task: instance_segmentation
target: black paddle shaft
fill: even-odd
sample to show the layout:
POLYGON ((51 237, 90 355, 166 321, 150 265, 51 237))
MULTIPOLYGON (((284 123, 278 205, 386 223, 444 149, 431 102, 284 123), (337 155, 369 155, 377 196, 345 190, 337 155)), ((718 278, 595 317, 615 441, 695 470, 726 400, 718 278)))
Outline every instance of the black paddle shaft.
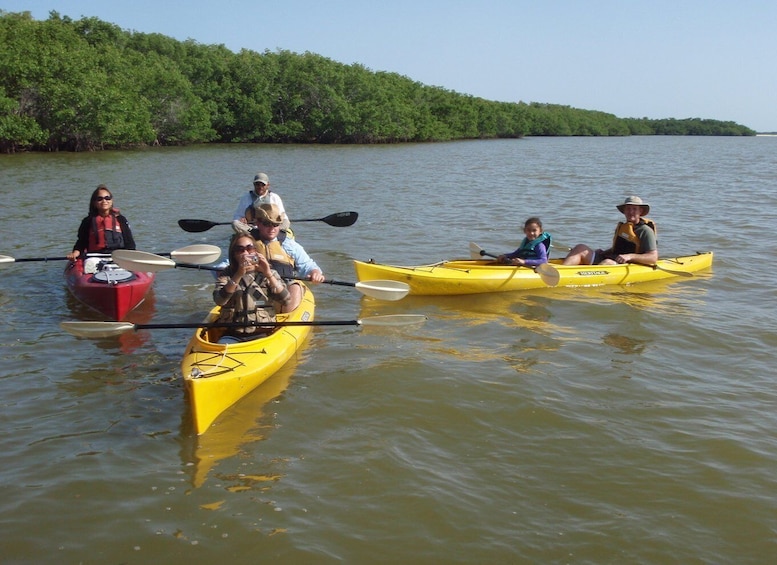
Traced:
MULTIPOLYGON (((203 270, 214 271, 218 272, 223 270, 222 268, 211 266, 190 264, 180 263, 176 263, 176 267, 203 270)), ((337 285, 342 286, 355 287, 357 283, 328 279, 324 279, 323 284, 337 285)), ((310 282, 307 278, 294 276, 292 277, 283 277, 295 280, 310 282)))
POLYGON ((36 258, 15 258, 14 261, 18 263, 23 262, 38 262, 59 261, 68 260, 68 257, 42 257, 36 258))
POLYGON ((323 321, 316 320, 312 321, 293 321, 271 322, 258 322, 254 324, 225 322, 201 323, 179 323, 135 324, 133 328, 137 330, 148 329, 188 329, 211 328, 244 328, 249 326, 273 328, 274 327, 299 326, 356 326, 361 325, 361 320, 341 320, 323 321))
MULTIPOLYGON (((347 227, 352 225, 358 220, 358 213, 353 211, 331 214, 323 218, 291 220, 292 223, 297 222, 323 222, 334 227, 347 227)), ((207 231, 215 226, 222 225, 231 225, 233 222, 215 222, 207 220, 195 219, 180 219, 177 224, 185 231, 193 233, 197 233, 207 231)))

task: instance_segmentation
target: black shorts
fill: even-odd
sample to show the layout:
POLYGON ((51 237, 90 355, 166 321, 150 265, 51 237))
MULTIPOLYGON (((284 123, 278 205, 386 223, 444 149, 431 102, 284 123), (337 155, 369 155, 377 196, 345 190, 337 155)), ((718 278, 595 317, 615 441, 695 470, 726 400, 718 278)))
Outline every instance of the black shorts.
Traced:
POLYGON ((594 255, 593 260, 591 264, 593 265, 597 265, 599 264, 606 259, 615 260, 616 255, 608 254, 601 254, 601 255, 595 252, 594 251, 594 255))

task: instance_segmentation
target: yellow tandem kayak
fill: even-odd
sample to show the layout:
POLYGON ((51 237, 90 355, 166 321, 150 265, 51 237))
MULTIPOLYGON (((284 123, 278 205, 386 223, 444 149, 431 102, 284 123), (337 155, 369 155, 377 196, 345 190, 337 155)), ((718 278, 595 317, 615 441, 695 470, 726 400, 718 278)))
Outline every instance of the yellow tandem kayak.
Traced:
MULTIPOLYGON (((190 404, 196 434, 203 434, 217 418, 222 413, 269 378, 294 356, 310 332, 311 326, 304 325, 280 326, 267 336, 244 342, 224 344, 217 343, 224 329, 212 328, 198 328, 186 348, 181 366, 187 398, 190 404)), ((314 318, 315 304, 313 293, 306 287, 303 299, 299 307, 291 313, 276 316, 278 322, 312 322, 314 318)), ((219 307, 215 307, 203 323, 214 322, 219 316, 219 307)))
MULTIPOLYGON (((501 265, 492 260, 461 259, 420 266, 400 266, 358 261, 353 261, 358 280, 386 279, 408 283, 411 295, 456 295, 501 292, 545 288, 549 284, 532 268, 501 265)), ((682 276, 690 277, 695 272, 711 267, 713 259, 713 252, 703 252, 692 255, 661 259, 654 267, 636 264, 606 265, 562 266, 560 259, 550 261, 553 273, 553 282, 558 281, 554 286, 567 286, 571 287, 613 285, 625 285, 682 276)))

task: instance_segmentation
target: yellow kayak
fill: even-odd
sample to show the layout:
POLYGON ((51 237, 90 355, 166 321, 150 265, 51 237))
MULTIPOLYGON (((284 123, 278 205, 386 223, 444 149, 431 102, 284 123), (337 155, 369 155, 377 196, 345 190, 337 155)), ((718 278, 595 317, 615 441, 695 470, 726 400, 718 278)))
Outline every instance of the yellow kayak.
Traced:
MULTIPOLYGON (((357 280, 362 281, 381 279, 399 281, 410 285, 410 295, 456 295, 501 292, 544 288, 548 286, 548 276, 543 277, 532 268, 501 265, 492 260, 461 259, 420 266, 400 266, 354 261, 357 280)), ((682 276, 689 277, 695 272, 711 267, 713 259, 713 252, 705 252, 692 255, 661 259, 654 267, 636 264, 608 265, 562 266, 560 258, 549 262, 553 286, 579 287, 584 286, 625 285, 682 276)))
MULTIPOLYGON (((280 326, 267 336, 244 342, 224 344, 217 343, 224 329, 212 328, 198 328, 186 348, 181 366, 187 398, 190 403, 195 432, 200 435, 205 432, 220 414, 269 378, 294 356, 310 332, 311 326, 304 325, 280 326)), ((281 314, 276 317, 278 322, 312 322, 314 318, 315 304, 313 293, 306 288, 302 302, 296 310, 287 314, 281 314)), ((213 322, 218 319, 219 307, 215 307, 203 323, 213 322)))

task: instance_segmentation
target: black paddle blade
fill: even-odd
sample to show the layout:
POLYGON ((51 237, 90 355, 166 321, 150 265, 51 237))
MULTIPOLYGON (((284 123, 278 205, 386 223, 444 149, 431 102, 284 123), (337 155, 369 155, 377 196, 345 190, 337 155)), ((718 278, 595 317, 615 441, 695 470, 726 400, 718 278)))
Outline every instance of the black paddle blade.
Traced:
POLYGON ((230 223, 222 222, 215 222, 197 219, 178 219, 178 224, 184 231, 196 233, 207 231, 217 225, 230 225, 230 223))
POLYGON ((342 212, 328 216, 324 221, 331 226, 336 227, 347 227, 353 225, 357 221, 358 217, 358 213, 353 211, 347 212, 342 212))
POLYGON ((353 211, 346 212, 341 212, 329 215, 323 218, 309 219, 299 219, 291 220, 291 223, 300 222, 324 222, 333 227, 347 227, 352 225, 358 220, 358 213, 353 211))

